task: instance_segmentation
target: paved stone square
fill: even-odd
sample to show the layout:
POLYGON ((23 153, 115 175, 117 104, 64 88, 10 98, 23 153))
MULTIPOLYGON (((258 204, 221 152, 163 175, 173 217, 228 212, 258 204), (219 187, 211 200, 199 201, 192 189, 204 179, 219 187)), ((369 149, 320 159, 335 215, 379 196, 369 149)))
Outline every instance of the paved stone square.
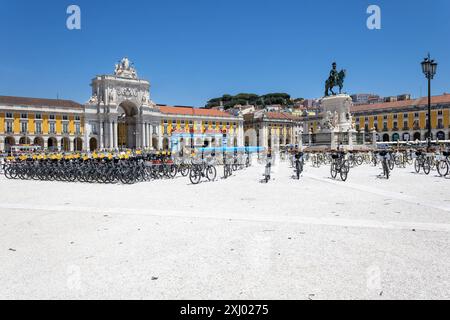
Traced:
POLYGON ((83 299, 87 298, 126 299, 376 299, 450 299, 450 180, 431 175, 413 174, 413 167, 393 170, 390 180, 376 178, 382 169, 366 165, 351 169, 347 183, 330 179, 329 167, 313 168, 308 164, 300 181, 292 179, 293 171, 286 162, 273 167, 273 179, 267 185, 260 182, 264 168, 255 161, 253 166, 225 180, 191 186, 188 178, 150 182, 133 185, 106 185, 0 179, 0 299, 83 299))

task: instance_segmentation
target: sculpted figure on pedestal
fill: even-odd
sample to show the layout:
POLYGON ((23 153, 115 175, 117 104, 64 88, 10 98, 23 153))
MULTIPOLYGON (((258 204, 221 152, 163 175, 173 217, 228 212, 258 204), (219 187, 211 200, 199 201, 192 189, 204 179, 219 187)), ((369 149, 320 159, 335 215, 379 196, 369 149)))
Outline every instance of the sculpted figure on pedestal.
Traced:
POLYGON ((88 103, 91 104, 96 104, 98 103, 98 99, 97 94, 95 94, 89 99, 88 103))
POLYGON ((137 73, 135 69, 132 65, 127 57, 124 57, 119 63, 115 65, 115 70, 114 74, 121 77, 133 79, 137 79, 137 73))

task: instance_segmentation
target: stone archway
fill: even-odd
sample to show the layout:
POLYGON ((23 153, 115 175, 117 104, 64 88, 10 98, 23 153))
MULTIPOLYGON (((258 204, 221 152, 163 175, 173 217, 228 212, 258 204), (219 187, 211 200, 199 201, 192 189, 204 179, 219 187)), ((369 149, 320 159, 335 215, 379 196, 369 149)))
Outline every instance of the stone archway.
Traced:
POLYGON ((19 141, 19 145, 30 145, 31 143, 31 141, 29 137, 21 137, 19 141))
POLYGON ((157 137, 153 137, 152 140, 152 145, 155 150, 159 150, 159 142, 157 137))
POLYGON ((398 133, 394 133, 392 136, 392 141, 395 142, 399 141, 400 139, 400 135, 398 133))
POLYGON ((74 151, 79 152, 81 152, 83 148, 83 140, 80 138, 78 137, 74 139, 74 151))
POLYGON ((414 141, 419 140, 420 142, 421 138, 421 133, 419 132, 415 132, 417 133, 414 133, 413 139, 414 141))
POLYGON ((56 138, 52 137, 51 136, 48 140, 47 145, 48 150, 53 151, 57 151, 58 147, 58 143, 56 138))
POLYGON ((168 151, 169 149, 169 138, 165 137, 163 140, 163 149, 164 151, 168 151))
POLYGON ((137 125, 137 117, 139 113, 137 106, 134 103, 127 100, 121 103, 118 107, 117 111, 118 115, 117 128, 117 144, 119 148, 135 149, 138 144, 137 140, 139 135, 137 125))
POLYGON ((35 145, 33 146, 41 146, 39 147, 44 148, 44 140, 40 137, 36 137, 34 140, 33 144, 35 145))
POLYGON ((64 152, 69 152, 70 150, 70 139, 68 137, 64 137, 63 139, 62 137, 61 144, 61 150, 64 152))
POLYGON ((98 147, 97 140, 96 138, 92 137, 89 141, 89 150, 92 152, 96 151, 98 147))
POLYGON ((11 147, 16 145, 14 137, 6 137, 4 141, 5 149, 5 150, 8 154, 11 150, 11 147))

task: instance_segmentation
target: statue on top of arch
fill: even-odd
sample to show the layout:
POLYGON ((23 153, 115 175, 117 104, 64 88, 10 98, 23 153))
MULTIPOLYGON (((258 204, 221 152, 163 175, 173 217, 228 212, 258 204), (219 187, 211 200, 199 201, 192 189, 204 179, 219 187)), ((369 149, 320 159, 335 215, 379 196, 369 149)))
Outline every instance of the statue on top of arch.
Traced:
POLYGON ((125 57, 117 64, 115 66, 115 70, 114 74, 117 76, 125 78, 133 79, 137 79, 137 73, 133 63, 131 63, 127 57, 125 57))

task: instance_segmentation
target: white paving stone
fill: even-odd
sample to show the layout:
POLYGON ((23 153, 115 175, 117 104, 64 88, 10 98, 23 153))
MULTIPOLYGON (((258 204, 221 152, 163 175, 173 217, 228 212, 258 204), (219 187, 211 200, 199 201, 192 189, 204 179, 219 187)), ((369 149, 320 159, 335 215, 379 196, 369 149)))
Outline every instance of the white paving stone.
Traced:
POLYGON ((366 166, 350 170, 348 182, 330 180, 328 166, 317 169, 308 166, 300 181, 292 179, 293 170, 284 163, 274 168, 273 179, 267 185, 259 183, 264 169, 257 164, 229 179, 192 186, 186 178, 163 181, 156 181, 129 186, 30 181, 11 181, 0 177, 0 298, 12 299, 23 298, 79 299, 83 298, 214 299, 308 299, 312 293, 315 299, 393 299, 450 298, 450 181, 438 177, 413 174, 413 168, 395 169, 390 180, 377 179, 380 169, 366 166))

